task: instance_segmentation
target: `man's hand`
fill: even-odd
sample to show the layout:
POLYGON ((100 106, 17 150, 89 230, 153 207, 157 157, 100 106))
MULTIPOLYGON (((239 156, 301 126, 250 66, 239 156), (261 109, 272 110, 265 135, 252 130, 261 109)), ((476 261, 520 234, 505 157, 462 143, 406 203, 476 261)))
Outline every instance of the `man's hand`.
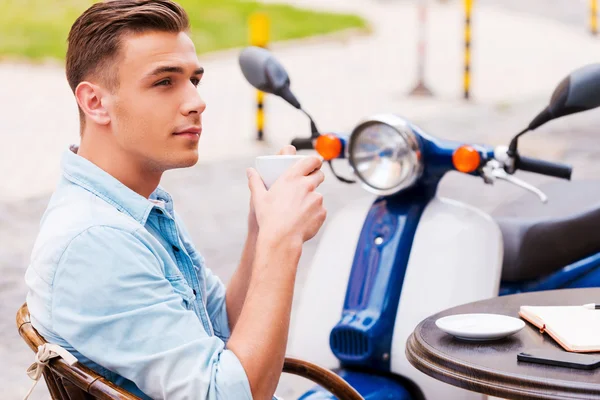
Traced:
POLYGON ((299 161, 282 174, 271 188, 267 191, 257 171, 252 168, 248 168, 249 185, 251 192, 251 201, 254 207, 257 221, 263 239, 276 241, 289 240, 294 247, 301 247, 303 243, 314 237, 326 219, 326 211, 323 205, 323 196, 314 190, 324 181, 324 174, 321 170, 322 160, 316 156, 311 156, 299 161))
MULTIPOLYGON (((258 224, 256 220, 256 215, 253 203, 251 199, 250 204, 250 210, 248 218, 248 230, 249 234, 258 234, 258 224)), ((276 155, 296 155, 296 148, 291 145, 285 145, 276 155)))
MULTIPOLYGON (((242 253, 239 265, 227 286, 226 299, 229 326, 232 331, 234 330, 242 309, 247 293, 252 273, 252 266, 255 260, 257 241, 259 230, 258 222, 257 221, 253 202, 250 199, 250 211, 248 217, 248 235, 242 253)), ((294 146, 289 145, 282 148, 277 154, 280 155, 292 155, 296 154, 296 150, 294 146)))
MULTIPOLYGON (((300 160, 282 174, 268 191, 257 170, 248 167, 248 184, 251 194, 251 205, 259 233, 256 240, 256 251, 247 289, 246 296, 243 302, 227 301, 228 313, 233 314, 234 307, 229 306, 234 303, 241 305, 241 310, 227 346, 239 359, 247 375, 253 398, 257 400, 269 400, 276 389, 285 356, 296 273, 302 250, 302 244, 316 235, 325 220, 326 212, 323 206, 323 196, 315 191, 325 178, 321 168, 322 162, 319 157, 313 156, 300 160)), ((295 148, 284 147, 279 154, 295 154, 295 148)), ((233 298, 235 291, 230 287, 225 298, 233 298)))
POLYGON ((246 373, 254 400, 269 400, 274 393, 282 370, 286 350, 296 273, 303 243, 316 235, 326 218, 322 195, 315 191, 325 178, 321 170, 322 162, 319 157, 313 156, 300 160, 282 174, 268 191, 258 172, 252 168, 248 169, 249 186, 259 232, 256 244, 256 252, 246 296, 238 319, 227 346, 239 359, 246 373))

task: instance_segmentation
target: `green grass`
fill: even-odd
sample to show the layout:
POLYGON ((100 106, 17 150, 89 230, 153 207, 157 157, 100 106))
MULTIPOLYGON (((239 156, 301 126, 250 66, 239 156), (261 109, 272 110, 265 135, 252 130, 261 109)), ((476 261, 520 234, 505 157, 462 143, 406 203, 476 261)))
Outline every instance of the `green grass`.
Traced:
MULTIPOLYGON (((276 4, 262 4, 255 1, 233 0, 178 0, 190 16, 193 40, 199 53, 238 47, 248 44, 248 18, 253 12, 260 11, 269 14, 271 22, 271 40, 276 41, 302 38, 318 34, 325 34, 348 28, 365 28, 367 24, 360 16, 317 12, 276 4)), ((66 51, 66 39, 71 25, 82 12, 96 1, 88 0, 0 0, 0 58, 24 58, 32 60, 40 60, 49 58, 63 61, 66 51)))

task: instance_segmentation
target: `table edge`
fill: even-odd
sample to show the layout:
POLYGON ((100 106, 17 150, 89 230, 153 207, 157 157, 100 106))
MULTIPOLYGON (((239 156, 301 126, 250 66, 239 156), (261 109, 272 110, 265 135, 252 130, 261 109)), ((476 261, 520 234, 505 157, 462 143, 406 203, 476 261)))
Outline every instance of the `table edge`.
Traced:
POLYGON ((427 320, 423 320, 415 329, 406 342, 405 354, 410 364, 423 373, 443 382, 465 389, 489 395, 507 398, 552 399, 600 399, 600 384, 595 388, 586 387, 580 383, 551 379, 524 379, 514 374, 494 371, 475 365, 470 365, 466 363, 458 363, 429 345, 418 333, 420 329, 427 320), (472 373, 465 373, 468 368, 481 372, 480 378, 473 378, 472 373))

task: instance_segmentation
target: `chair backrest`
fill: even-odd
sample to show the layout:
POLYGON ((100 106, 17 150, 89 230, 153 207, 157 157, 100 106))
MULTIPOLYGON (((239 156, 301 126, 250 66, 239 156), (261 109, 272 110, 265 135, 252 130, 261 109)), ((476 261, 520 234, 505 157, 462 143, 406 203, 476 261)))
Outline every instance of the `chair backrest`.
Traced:
MULTIPOLYGON (((141 400, 136 396, 127 392, 90 369, 78 363, 71 366, 61 358, 56 357, 50 360, 43 373, 44 377, 53 400, 90 400, 94 399, 109 400, 141 400)), ((286 357, 282 372, 293 374, 310 380, 326 388, 341 400, 364 400, 362 396, 343 379, 331 371, 307 361, 286 357)), ((31 349, 37 354, 38 346, 47 343, 31 324, 27 303, 17 311, 16 321, 19 333, 31 349)))
MULTIPOLYGON (((90 369, 78 363, 71 366, 61 358, 52 358, 45 369, 43 375, 53 400, 90 400, 95 399, 112 400, 116 399, 123 400, 140 400, 137 396, 127 392, 90 369)), ((20 335, 32 350, 36 353, 40 345, 47 343, 31 324, 29 312, 26 303, 17 311, 16 322, 20 335)))

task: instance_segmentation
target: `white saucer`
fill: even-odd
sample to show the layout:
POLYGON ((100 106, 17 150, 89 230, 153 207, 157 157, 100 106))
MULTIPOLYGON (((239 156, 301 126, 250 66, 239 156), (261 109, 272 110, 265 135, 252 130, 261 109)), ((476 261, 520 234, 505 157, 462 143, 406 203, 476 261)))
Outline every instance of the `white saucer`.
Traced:
POLYGON ((482 341, 495 340, 507 337, 514 334, 524 328, 525 324, 521 319, 497 314, 483 314, 474 313, 472 314, 463 314, 444 317, 436 320, 437 327, 443 331, 460 339, 475 341, 482 341))

